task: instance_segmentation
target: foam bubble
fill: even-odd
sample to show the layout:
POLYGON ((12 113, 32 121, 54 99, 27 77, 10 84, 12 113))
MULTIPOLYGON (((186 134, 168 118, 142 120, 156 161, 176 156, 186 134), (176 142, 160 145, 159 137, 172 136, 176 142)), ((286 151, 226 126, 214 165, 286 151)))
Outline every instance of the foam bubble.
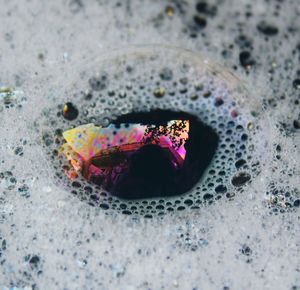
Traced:
POLYGON ((51 173, 56 182, 89 204, 99 206, 104 209, 115 209, 126 214, 140 214, 150 217, 154 214, 164 214, 169 211, 180 210, 187 208, 197 208, 204 203, 210 203, 224 196, 231 197, 242 190, 258 172, 258 160, 253 158, 252 152, 257 149, 257 145, 252 141, 257 131, 260 109, 243 83, 232 74, 210 60, 192 52, 169 47, 146 46, 129 48, 125 51, 116 51, 109 55, 91 62, 85 61, 84 71, 79 71, 79 77, 61 89, 60 97, 55 100, 54 106, 45 108, 42 119, 38 121, 39 131, 42 135, 44 151, 48 156, 53 166, 51 173), (194 187, 185 194, 180 196, 149 200, 134 200, 129 203, 111 195, 102 188, 88 183, 81 177, 72 183, 65 175, 62 168, 67 168, 68 164, 58 156, 57 148, 63 143, 61 132, 80 125, 90 123, 106 126, 124 114, 135 112, 150 112, 154 110, 169 110, 175 112, 184 112, 194 116, 202 122, 212 128, 219 136, 219 143, 214 157, 201 179, 194 187), (71 101, 79 112, 75 119, 65 119, 62 112, 64 104, 71 101))

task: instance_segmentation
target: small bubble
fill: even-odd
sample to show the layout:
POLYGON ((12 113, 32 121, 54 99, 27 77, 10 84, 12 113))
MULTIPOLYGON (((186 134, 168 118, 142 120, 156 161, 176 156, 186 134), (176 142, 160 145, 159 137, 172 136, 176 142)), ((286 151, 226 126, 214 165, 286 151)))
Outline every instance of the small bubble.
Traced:
POLYGON ((231 117, 234 118, 238 117, 239 113, 235 110, 232 110, 231 113, 231 117))
POLYGON ((103 203, 99 205, 100 207, 101 208, 105 210, 108 210, 109 209, 109 205, 104 203, 103 203))
POLYGON ((238 160, 235 164, 235 165, 237 169, 240 168, 246 164, 246 161, 243 159, 238 160))
POLYGON ((165 12, 168 17, 173 17, 175 13, 175 10, 173 6, 168 6, 165 8, 165 12))
POLYGON ((211 96, 211 92, 209 91, 208 91, 204 93, 203 96, 205 98, 209 98, 211 96))
POLYGON ((294 128, 296 129, 300 129, 300 121, 298 120, 294 120, 293 123, 294 128))
POLYGON ((163 68, 160 72, 159 75, 162 80, 166 81, 170 81, 173 77, 173 73, 171 69, 167 68, 163 68))
POLYGON ((235 193, 233 192, 228 192, 227 194, 226 192, 226 197, 230 199, 234 197, 235 195, 235 193))
POLYGON ((204 88, 203 84, 196 84, 194 87, 196 91, 200 91, 203 90, 203 86, 204 88))
POLYGON ((92 92, 88 91, 84 93, 83 92, 83 96, 84 100, 87 100, 88 101, 92 99, 93 97, 93 96, 92 92))
POLYGON ((261 33, 262 33, 268 36, 273 36, 277 35, 279 31, 278 28, 273 25, 268 23, 264 21, 261 21, 257 26, 257 30, 261 33))
POLYGON ((78 109, 76 107, 73 103, 69 102, 68 102, 64 105, 63 110, 63 117, 68 120, 71 121, 76 119, 79 113, 78 109))
POLYGON ((125 91, 121 91, 120 93, 119 91, 119 97, 122 99, 126 98, 127 95, 125 91))
POLYGON ((195 15, 193 19, 194 19, 194 23, 196 24, 197 28, 202 29, 204 29, 206 27, 207 23, 206 18, 202 16, 198 15, 195 15))
POLYGON ((246 134, 242 134, 241 139, 243 141, 247 141, 248 139, 248 135, 246 134))
POLYGON ((31 268, 31 269, 35 269, 39 268, 40 262, 40 257, 36 255, 28 255, 23 259, 27 262, 28 262, 31 268))
POLYGON ((248 51, 242 51, 239 56, 239 60, 241 65, 242 66, 246 69, 248 70, 251 69, 252 66, 255 65, 256 62, 255 61, 252 57, 250 52, 248 51))
POLYGON ((249 124, 248 122, 247 129, 249 130, 253 130, 254 128, 254 124, 250 122, 249 124))
POLYGON ((224 100, 221 98, 216 98, 214 104, 216 107, 219 107, 224 104, 224 100))
POLYGON ((187 199, 184 201, 184 205, 185 204, 189 206, 191 206, 193 204, 193 200, 189 199, 187 199))
POLYGON ((206 200, 211 200, 213 197, 213 195, 211 194, 206 193, 208 194, 204 194, 203 199, 206 200))
POLYGON ((160 98, 164 97, 164 96, 166 92, 165 88, 161 87, 159 88, 158 88, 154 91, 154 95, 156 98, 160 98))
POLYGON ((216 15, 217 13, 217 7, 208 3, 205 1, 201 1, 196 4, 196 9, 199 13, 207 15, 212 17, 216 15))
POLYGON ((300 79, 295 79, 293 82, 293 87, 298 90, 300 90, 300 79))
POLYGON ((239 172, 235 175, 234 175, 231 181, 234 186, 236 187, 240 187, 244 185, 249 181, 250 181, 251 177, 251 175, 245 172, 239 172))
POLYGON ((222 194, 227 192, 227 187, 223 185, 219 185, 215 188, 215 192, 218 193, 222 193, 222 194))
POLYGON ((192 101, 196 101, 198 99, 198 95, 196 94, 192 94, 190 97, 190 98, 192 101))

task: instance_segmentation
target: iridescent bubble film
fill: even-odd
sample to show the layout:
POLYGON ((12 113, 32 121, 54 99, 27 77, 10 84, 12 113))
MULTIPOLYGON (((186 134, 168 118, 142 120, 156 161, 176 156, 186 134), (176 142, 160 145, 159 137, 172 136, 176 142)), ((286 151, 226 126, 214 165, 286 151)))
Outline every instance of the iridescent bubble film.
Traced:
MULTIPOLYGON (((70 179, 75 180, 78 174, 82 174, 88 180, 92 180, 100 185, 102 182, 105 189, 114 185, 130 166, 130 159, 135 158, 136 151, 144 150, 145 145, 148 149, 150 144, 155 145, 165 151, 166 160, 169 159, 170 166, 174 168, 174 174, 183 166, 186 153, 185 143, 188 138, 189 128, 189 120, 173 120, 164 125, 157 126, 153 125, 129 124, 110 125, 105 128, 98 127, 93 124, 82 125, 76 128, 63 132, 63 136, 66 142, 59 150, 68 160, 71 166, 66 168, 66 174, 70 179)), ((145 171, 150 171, 155 170, 155 168, 149 168, 145 171)), ((142 166, 147 168, 147 163, 143 162, 142 166)), ((141 196, 143 196, 143 188, 141 188, 141 196)), ((152 152, 151 158, 155 158, 152 152)), ((158 195, 154 191, 153 196, 158 195)), ((155 164, 155 159, 152 163, 155 164)))
MULTIPOLYGON (((88 71, 80 72, 82 81, 68 84, 67 95, 73 94, 72 100, 68 97, 47 110, 38 120, 43 126, 39 133, 44 141, 43 145, 53 167, 54 176, 57 181, 82 200, 101 208, 117 210, 126 214, 136 214, 151 218, 155 215, 190 208, 198 209, 201 204, 214 202, 224 196, 232 197, 243 189, 259 171, 259 160, 253 159, 251 152, 258 146, 252 139, 256 133, 261 109, 258 104, 248 105, 246 100, 252 97, 245 85, 232 75, 221 69, 218 65, 191 52, 169 47, 146 46, 115 52, 99 61, 85 62, 85 66, 89 67, 88 71), (172 162, 177 165, 165 165, 159 152, 141 152, 143 157, 132 157, 138 162, 132 163, 124 154, 125 147, 132 153, 139 150, 141 143, 150 143, 175 149, 172 162), (72 109, 79 112, 75 119, 66 118, 66 113, 72 114, 72 109), (126 204, 117 197, 139 199, 126 204), (164 199, 146 200, 157 195, 164 199), (147 154, 151 154, 153 162, 147 161, 147 154), (152 168, 147 171, 144 167, 152 168)), ((57 95, 61 95, 62 88, 57 88, 57 95)))

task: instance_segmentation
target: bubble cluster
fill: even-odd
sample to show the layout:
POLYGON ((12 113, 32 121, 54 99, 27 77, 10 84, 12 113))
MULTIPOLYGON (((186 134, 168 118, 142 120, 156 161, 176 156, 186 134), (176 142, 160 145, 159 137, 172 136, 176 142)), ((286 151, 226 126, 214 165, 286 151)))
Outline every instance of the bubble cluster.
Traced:
POLYGON ((271 213, 277 214, 278 213, 282 213, 292 208, 298 208, 300 205, 300 193, 298 189, 299 188, 292 188, 289 186, 285 186, 279 185, 274 182, 270 183, 266 194, 268 198, 267 200, 269 209, 270 207, 271 213))
POLYGON ((11 108, 15 108, 19 109, 23 107, 21 106, 26 102, 26 98, 23 92, 21 91, 11 89, 13 88, 5 87, 1 87, 0 85, 0 112, 11 108))
POLYGON ((81 81, 69 84, 68 99, 60 98, 61 102, 50 108, 45 108, 38 130, 41 135, 43 147, 53 166, 53 171, 56 181, 82 200, 106 210, 114 209, 126 214, 140 214, 151 218, 154 214, 162 215, 170 211, 183 210, 187 208, 198 208, 202 204, 214 202, 223 196, 232 197, 243 189, 258 172, 259 163, 252 159, 251 151, 256 147, 251 140, 256 131, 255 126, 259 109, 252 107, 246 102, 250 96, 243 84, 231 74, 212 62, 196 54, 168 47, 162 48, 152 47, 133 48, 125 52, 116 52, 104 60, 100 60, 86 66, 87 71, 81 73, 81 81), (67 178, 64 172, 70 166, 59 153, 58 148, 63 143, 62 132, 82 124, 92 123, 102 126, 106 126, 124 115, 131 113, 150 112, 157 110, 165 110, 190 114, 211 128, 218 135, 219 141, 215 154, 202 177, 193 188, 185 194, 173 197, 153 199, 142 199, 126 201, 113 196, 100 186, 90 184, 80 176, 73 182, 67 178), (70 108, 76 108, 76 118, 65 118, 66 106, 70 108))

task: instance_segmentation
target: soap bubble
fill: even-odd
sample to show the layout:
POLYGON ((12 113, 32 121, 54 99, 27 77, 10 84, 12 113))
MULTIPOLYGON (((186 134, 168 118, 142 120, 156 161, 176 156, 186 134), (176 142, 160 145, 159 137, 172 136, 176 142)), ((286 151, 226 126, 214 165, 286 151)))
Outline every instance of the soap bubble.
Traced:
POLYGON ((245 83, 217 64, 203 56, 189 51, 165 46, 141 46, 113 52, 98 59, 88 60, 78 68, 78 75, 63 87, 54 87, 53 93, 57 95, 53 106, 45 108, 41 117, 37 122, 38 134, 43 141, 42 146, 52 165, 50 174, 57 183, 82 200, 106 210, 114 209, 127 214, 141 214, 150 218, 155 214, 162 215, 169 211, 182 210, 189 208, 198 208, 202 204, 211 203, 225 196, 232 197, 250 183, 260 170, 258 155, 253 154, 259 145, 256 138, 259 126, 261 111, 260 105, 248 90, 245 83), (80 174, 75 176, 73 181, 66 176, 64 171, 70 169, 70 165, 60 156, 58 148, 65 142, 61 132, 89 123, 105 127, 128 114, 149 113, 157 111, 189 114, 214 131, 217 135, 219 140, 215 153, 200 179, 197 183, 184 194, 169 197, 163 196, 155 199, 145 199, 123 200, 113 195, 102 187, 86 181, 80 174), (78 117, 65 119, 64 114, 65 104, 71 104, 78 109, 78 117))

